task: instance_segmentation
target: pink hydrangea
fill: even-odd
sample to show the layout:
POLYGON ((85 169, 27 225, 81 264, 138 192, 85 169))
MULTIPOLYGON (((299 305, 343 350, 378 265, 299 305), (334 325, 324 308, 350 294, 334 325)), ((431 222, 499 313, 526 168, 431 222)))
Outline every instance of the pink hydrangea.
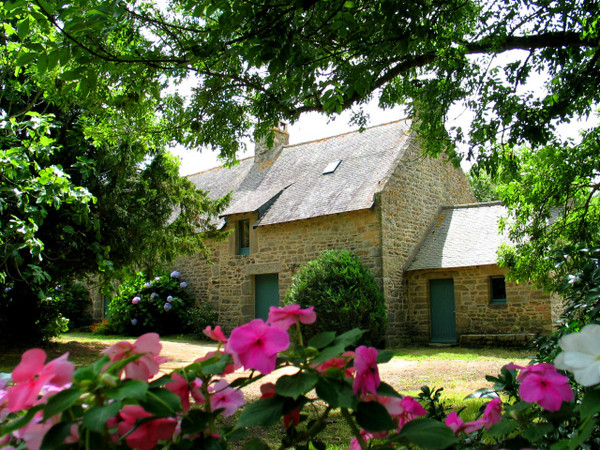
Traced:
POLYGON ((359 346, 356 350, 356 356, 354 360, 354 367, 356 371, 353 386, 353 390, 356 395, 360 390, 362 394, 370 392, 375 394, 380 383, 380 380, 378 368, 376 360, 377 359, 378 351, 374 347, 359 346))
POLYGON ((159 335, 155 333, 146 333, 138 338, 133 344, 127 341, 121 341, 113 345, 102 352, 107 355, 113 363, 127 358, 135 354, 142 354, 142 356, 126 365, 124 369, 127 378, 147 381, 158 373, 160 364, 168 360, 158 356, 162 347, 159 339, 159 335))
POLYGON ((282 308, 271 306, 269 311, 267 323, 287 331, 289 327, 298 322, 298 321, 303 324, 313 324, 316 320, 316 314, 313 306, 302 310, 300 305, 292 304, 294 305, 287 305, 282 308))
POLYGON ((245 402, 242 392, 238 390, 231 388, 226 380, 222 379, 209 387, 211 409, 214 411, 218 409, 225 409, 222 413, 224 417, 232 416, 245 402))
POLYGON ((512 364, 506 367, 510 369, 521 369, 516 379, 522 383, 519 388, 519 392, 521 399, 527 402, 536 402, 543 408, 549 411, 558 411, 561 407, 563 401, 568 402, 572 401, 574 396, 567 377, 559 374, 552 364, 544 363, 523 367, 512 364))
POLYGON ((262 319, 256 319, 233 330, 229 339, 228 345, 228 349, 236 353, 240 361, 245 369, 255 369, 264 374, 268 374, 274 370, 276 363, 276 357, 278 352, 286 350, 289 346, 290 342, 288 333, 282 329, 266 324, 262 319))
POLYGON ((125 436, 125 441, 129 447, 142 450, 150 450, 157 446, 158 441, 170 439, 173 435, 177 426, 177 421, 172 418, 158 418, 137 424, 137 421, 153 417, 153 416, 138 405, 127 405, 123 407, 118 416, 120 420, 117 425, 117 432, 120 437, 125 436))
POLYGON ((204 334, 211 339, 220 343, 225 344, 229 341, 223 332, 220 326, 216 326, 213 330, 211 326, 207 326, 203 331, 204 334))
POLYGON ((9 388, 6 393, 8 410, 14 412, 31 407, 35 404, 41 391, 46 385, 50 385, 60 390, 69 386, 73 377, 74 365, 67 360, 68 353, 61 356, 45 364, 46 354, 43 350, 37 348, 28 350, 21 356, 21 361, 12 373, 12 378, 15 385, 9 388))

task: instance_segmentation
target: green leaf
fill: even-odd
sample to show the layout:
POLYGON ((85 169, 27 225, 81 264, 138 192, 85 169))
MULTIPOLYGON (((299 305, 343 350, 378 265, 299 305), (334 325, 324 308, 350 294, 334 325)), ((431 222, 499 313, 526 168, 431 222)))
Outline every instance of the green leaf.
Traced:
POLYGON ((359 402, 355 414, 357 422, 362 428, 368 431, 375 432, 384 431, 396 428, 396 424, 392 419, 385 407, 379 403, 374 401, 372 402, 359 402))
POLYGON ((420 448, 439 449, 444 449, 454 444, 457 440, 452 430, 444 424, 434 420, 433 419, 415 419, 405 424, 398 436, 403 437, 420 448))
POLYGON ((308 342, 308 346, 316 348, 321 349, 332 343, 335 339, 335 332, 328 331, 322 332, 312 337, 308 342))
POLYGON ((279 395, 296 399, 300 396, 310 391, 316 384, 318 380, 318 376, 308 373, 300 372, 293 375, 286 375, 279 378, 276 383, 276 391, 279 395))
POLYGON ((283 409, 285 400, 280 397, 277 396, 265 399, 250 404, 245 407, 235 427, 236 428, 243 428, 253 426, 271 426, 277 423, 283 415, 283 409))
POLYGON ((523 431, 522 436, 529 441, 534 443, 546 437, 545 436, 554 431, 554 426, 549 423, 537 423, 529 426, 523 431))
POLYGON ((343 343, 337 343, 332 346, 327 347, 320 352, 311 362, 318 364, 322 363, 330 359, 341 355, 345 351, 346 347, 343 343))
POLYGON ((510 433, 515 430, 518 426, 518 422, 514 420, 510 419, 502 418, 502 420, 491 427, 487 433, 491 436, 501 436, 506 435, 510 433))
POLYGON ((148 391, 146 398, 143 402, 140 402, 146 411, 160 417, 168 417, 181 410, 181 400, 175 393, 163 388, 153 389, 148 391))
POLYGON ((17 33, 18 37, 22 40, 26 39, 29 33, 30 29, 30 25, 29 16, 27 16, 17 24, 17 33))
POLYGON ((191 409, 183 418, 181 424, 181 432, 184 434, 193 434, 200 433, 206 430, 207 425, 213 415, 203 410, 197 409, 191 409))
POLYGON ((377 389, 377 394, 379 395, 391 397, 403 398, 403 395, 397 392, 396 392, 394 388, 388 384, 384 382, 381 382, 377 389))
POLYGON ((255 438, 251 440, 243 447, 245 450, 269 450, 270 447, 265 443, 261 440, 257 438, 255 438))
POLYGON ((377 358, 376 360, 377 364, 383 364, 389 362, 393 357, 395 353, 394 351, 388 350, 383 350, 378 352, 377 358))
POLYGON ((344 380, 332 380, 321 376, 316 386, 317 395, 331 406, 336 408, 341 407, 354 410, 358 403, 358 401, 349 383, 344 380))
POLYGON ((123 384, 115 388, 106 391, 106 396, 113 399, 118 400, 124 400, 128 398, 138 400, 142 400, 145 398, 148 391, 148 383, 138 380, 125 380, 123 384))
POLYGON ((586 392, 579 408, 581 417, 583 420, 594 415, 600 411, 600 390, 591 390, 586 392))
POLYGON ((59 392, 51 397, 50 397, 45 406, 43 416, 45 420, 57 414, 61 413, 73 405, 81 397, 82 393, 78 388, 72 388, 59 392))
POLYGON ((348 331, 337 337, 335 342, 341 344, 345 347, 354 344, 361 338, 365 331, 355 328, 348 331))
POLYGON ((59 78, 65 81, 73 81, 78 80, 82 77, 82 73, 81 70, 68 70, 70 71, 66 71, 59 74, 59 78))
POLYGON ((20 55, 15 62, 15 66, 19 67, 28 64, 34 60, 36 59, 37 55, 36 53, 30 52, 28 53, 24 53, 20 54, 20 55))
POLYGON ((60 448, 65 438, 70 435, 70 429, 74 422, 60 422, 51 427, 48 431, 44 436, 40 448, 42 450, 48 450, 60 448))
POLYGON ((104 431, 105 425, 108 420, 109 419, 116 416, 119 412, 122 405, 120 401, 116 401, 105 406, 92 406, 84 413, 82 422, 84 427, 88 428, 89 430, 101 433, 104 431))

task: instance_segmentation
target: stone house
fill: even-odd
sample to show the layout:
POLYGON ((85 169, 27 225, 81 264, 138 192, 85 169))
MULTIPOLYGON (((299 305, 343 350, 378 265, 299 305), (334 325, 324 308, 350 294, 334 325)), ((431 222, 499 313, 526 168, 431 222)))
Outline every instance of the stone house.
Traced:
POLYGON ((510 244, 508 236, 497 231, 500 218, 507 215, 507 209, 497 202, 442 207, 406 269, 406 276, 408 307, 408 319, 416 340, 442 343, 459 341, 470 345, 492 340, 496 342, 516 343, 540 334, 549 334, 560 312, 560 300, 527 283, 519 284, 505 279, 506 270, 496 264, 498 248, 503 244, 510 244))
MULTIPOLYGON (((233 191, 232 200, 220 219, 222 229, 231 231, 227 240, 211 244, 212 253, 210 265, 200 256, 181 258, 175 264, 198 301, 209 301, 219 313, 219 323, 227 331, 256 317, 265 318, 270 306, 280 304, 291 284, 292 277, 299 267, 329 249, 345 249, 357 254, 372 271, 383 289, 389 316, 388 346, 398 345, 419 333, 418 338, 427 341, 434 337, 428 316, 429 279, 435 278, 434 272, 445 268, 418 269, 415 265, 418 260, 418 251, 442 207, 475 202, 463 171, 446 162, 444 157, 434 158, 424 156, 408 119, 394 122, 311 142, 288 146, 289 136, 283 123, 276 131, 272 148, 257 142, 255 157, 242 160, 233 168, 216 168, 188 177, 199 187, 217 198, 233 191)), ((471 326, 477 320, 467 320, 457 313, 457 333, 494 329, 502 324, 501 332, 511 332, 515 321, 499 319, 502 311, 509 311, 512 317, 521 310, 513 310, 512 301, 507 310, 497 309, 499 317, 492 320, 487 328, 471 326)), ((540 312, 540 331, 549 331, 550 319, 545 310, 540 312)), ((461 276, 459 270, 441 277, 461 276)))

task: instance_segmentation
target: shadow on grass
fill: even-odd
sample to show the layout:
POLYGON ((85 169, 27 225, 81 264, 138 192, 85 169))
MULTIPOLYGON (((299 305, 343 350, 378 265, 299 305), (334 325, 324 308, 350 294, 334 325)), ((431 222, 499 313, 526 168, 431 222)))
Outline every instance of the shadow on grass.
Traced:
MULTIPOLYGON (((98 359, 100 352, 109 346, 110 344, 99 342, 85 342, 69 341, 67 342, 52 342, 39 346, 46 351, 48 357, 48 361, 68 352, 69 354, 69 360, 73 362, 77 367, 83 367, 92 363, 98 359)), ((0 347, 0 372, 11 372, 20 361, 21 355, 31 347, 12 347, 0 347)))

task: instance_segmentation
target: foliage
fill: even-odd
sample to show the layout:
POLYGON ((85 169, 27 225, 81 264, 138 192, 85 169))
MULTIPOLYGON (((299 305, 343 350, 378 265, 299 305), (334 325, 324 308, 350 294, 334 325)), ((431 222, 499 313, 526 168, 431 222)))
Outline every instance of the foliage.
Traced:
POLYGON ((497 186, 488 173, 483 171, 471 170, 465 174, 475 197, 478 202, 490 202, 499 200, 497 193, 497 186))
POLYGON ((506 248, 501 256, 504 264, 512 269, 511 276, 521 280, 533 279, 545 282, 550 288, 553 281, 560 282, 562 276, 574 267, 573 263, 583 262, 572 245, 580 243, 589 248, 600 246, 600 234, 597 227, 600 222, 600 203, 598 195, 598 179, 600 163, 600 134, 594 132, 587 135, 574 154, 571 145, 558 146, 554 145, 535 150, 523 149, 502 164, 498 194, 510 212, 504 225, 509 229, 509 235, 515 244, 513 248, 506 248), (562 256, 569 247, 572 252, 568 258, 570 264, 555 265, 553 255, 556 251, 562 256), (547 276, 550 272, 555 273, 553 277, 547 276))
POLYGON ((79 283, 74 283, 66 285, 59 285, 48 291, 48 295, 47 300, 54 302, 55 308, 59 311, 61 315, 69 320, 69 329, 79 328, 91 325, 92 321, 91 313, 92 303, 90 298, 88 289, 83 285, 79 283))
POLYGON ((556 125, 590 114, 598 100, 598 1, 557 2, 551 9, 544 4, 522 0, 494 5, 477 1, 419 2, 347 0, 282 2, 230 0, 146 2, 126 4, 103 1, 40 2, 32 0, 12 0, 2 10, 8 24, 5 32, 19 37, 18 64, 34 61, 39 74, 53 73, 60 81, 59 91, 81 98, 102 98, 122 117, 134 116, 155 104, 168 77, 175 83, 188 82, 192 87, 190 101, 183 102, 174 95, 165 96, 159 108, 172 125, 164 132, 192 148, 205 144, 220 149, 224 156, 233 157, 242 137, 255 125, 258 134, 263 134, 280 119, 297 119, 302 112, 319 111, 333 115, 358 104, 354 121, 362 126, 366 120, 359 106, 378 93, 381 106, 404 104, 420 115, 419 128, 431 153, 455 152, 444 126, 451 105, 461 104, 475 114, 471 130, 450 129, 451 140, 471 143, 471 153, 491 167, 504 152, 497 145, 545 144, 557 136, 556 125), (541 91, 524 90, 528 83, 537 83, 541 91), (513 49, 508 58, 498 57, 513 49))
POLYGON ((207 302, 202 302, 197 305, 189 308, 186 310, 187 324, 187 328, 193 335, 197 339, 206 341, 207 337, 202 331, 207 327, 215 327, 218 322, 218 313, 214 309, 211 303, 207 302))
MULTIPOLYGON (((20 21, 22 33, 15 32, 16 21, 12 17, 4 21, 0 50, 0 179, 0 283, 10 285, 19 304, 10 309, 12 329, 0 338, 11 342, 37 339, 36 324, 39 302, 47 296, 47 290, 57 284, 65 285, 89 275, 103 275, 106 279, 141 268, 153 270, 181 254, 209 253, 203 239, 207 236, 222 237, 210 220, 223 208, 227 199, 212 201, 188 180, 179 177, 177 160, 165 150, 166 140, 157 127, 161 120, 154 110, 148 110, 135 118, 129 117, 121 123, 99 125, 105 105, 99 97, 82 99, 72 93, 56 91, 61 85, 56 78, 60 58, 54 55, 43 73, 38 72, 41 66, 22 58, 22 44, 32 45, 36 35, 44 32, 44 25, 20 21), (107 132, 101 135, 87 133, 91 129, 107 132), (117 133, 124 126, 128 132, 117 133)), ((0 13, 9 15, 6 2, 0 5, 0 13)))
POLYGON ((298 304, 304 307, 313 306, 321 321, 305 331, 308 338, 328 329, 337 333, 342 333, 356 327, 366 331, 360 342, 366 345, 382 346, 387 324, 387 316, 383 295, 371 271, 367 269, 357 256, 347 251, 337 251, 331 250, 322 253, 320 257, 304 265, 294 277, 290 289, 285 298, 286 304, 298 304))
MULTIPOLYGON (((4 445, 56 448, 64 444, 76 448, 89 448, 90 441, 103 448, 224 448, 246 437, 248 427, 273 427, 284 423, 279 448, 325 448, 320 435, 328 425, 328 416, 338 410, 354 434, 351 449, 411 447, 438 449, 449 448, 593 448, 599 444, 598 424, 600 375, 596 372, 584 391, 576 381, 576 399, 566 376, 559 374, 551 364, 538 364, 525 367, 509 365, 496 377, 488 377, 495 387, 477 392, 474 396, 493 399, 482 407, 482 415, 474 421, 464 422, 454 410, 447 415, 440 401, 441 389, 423 388, 421 397, 429 406, 430 414, 414 399, 402 395, 378 378, 378 363, 387 362, 392 354, 361 346, 354 352, 346 352, 347 346, 354 346, 362 333, 356 329, 341 335, 329 332, 319 334, 303 345, 300 313, 312 314, 310 310, 277 309, 279 323, 283 317, 290 322, 283 329, 275 325, 275 315, 270 315, 267 323, 257 319, 234 330, 228 340, 217 327, 209 333, 219 342, 218 349, 184 368, 150 381, 159 371, 161 362, 159 336, 153 333, 143 335, 134 342, 119 341, 106 350, 101 358, 89 366, 75 370, 65 355, 45 364, 46 353, 37 348, 25 353, 7 386, 5 377, 1 378, 0 441, 4 445), (240 389, 260 380, 274 369, 257 374, 255 366, 267 360, 277 361, 277 367, 295 366, 298 372, 281 376, 275 383, 261 382, 262 397, 246 405, 239 415, 233 415, 245 403, 240 389), (245 373, 230 384, 221 377, 241 364, 235 361, 244 361, 245 373), (257 348, 269 349, 273 344, 280 349, 274 354, 256 352, 257 348), (366 365, 365 357, 372 354, 377 358, 366 365), (266 333, 255 335, 250 331, 261 329, 266 333), (310 408, 314 411, 310 416, 304 413, 310 408)), ((580 352, 597 352, 591 344, 600 332, 599 326, 573 336, 563 350, 576 356, 580 352)), ((246 442, 245 448, 268 448, 262 440, 255 438, 246 442)), ((574 358, 558 358, 557 367, 574 358)), ((592 368, 600 363, 591 360, 586 363, 592 368)), ((575 379, 582 375, 575 370, 575 379)))
MULTIPOLYGON (((185 282, 174 276, 167 274, 148 279, 145 274, 140 272, 119 286, 119 294, 113 297, 110 301, 106 315, 108 320, 108 326, 99 330, 106 334, 139 335, 151 331, 166 335, 180 333, 187 330, 188 320, 188 310, 193 302, 185 290, 185 282)), ((96 332, 100 332, 97 327, 96 332)))

